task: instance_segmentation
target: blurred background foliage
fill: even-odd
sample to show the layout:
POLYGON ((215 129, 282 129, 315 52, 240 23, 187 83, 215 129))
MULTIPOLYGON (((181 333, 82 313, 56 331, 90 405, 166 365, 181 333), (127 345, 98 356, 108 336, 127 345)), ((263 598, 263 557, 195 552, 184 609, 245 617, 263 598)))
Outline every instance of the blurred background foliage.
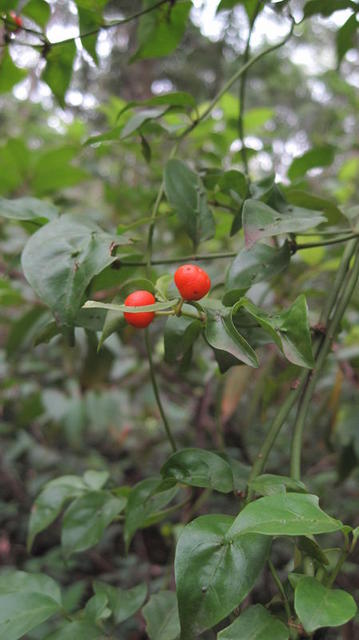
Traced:
MULTIPOLYGON (((0 565, 46 572, 62 583, 69 612, 89 598, 94 577, 126 589, 143 581, 151 583, 151 591, 172 586, 173 543, 182 525, 197 513, 236 511, 233 499, 217 493, 201 505, 201 491, 196 489, 179 519, 176 515, 137 533, 126 556, 120 523, 112 524, 97 547, 63 560, 58 521, 36 538, 31 555, 25 550, 30 507, 44 483, 61 475, 107 470, 111 486, 129 486, 157 472, 169 453, 153 398, 142 334, 122 325, 97 352, 97 337, 86 328, 76 328, 76 346, 70 349, 59 336, 43 336, 50 312, 37 299, 22 275, 19 256, 28 236, 37 228, 34 221, 0 219, 0 428, 2 444, 0 458, 0 565)), ((218 1, 193 2, 188 29, 174 54, 130 62, 138 46, 135 22, 101 32, 90 54, 77 40, 74 71, 62 108, 40 76, 45 63, 40 52, 16 43, 16 38, 30 42, 32 34, 16 35, 10 51, 17 69, 13 88, 4 81, 4 55, 0 64, 0 196, 10 198, 32 195, 50 200, 63 211, 88 216, 108 230, 127 230, 142 242, 161 178, 163 159, 169 149, 171 133, 180 122, 183 114, 171 111, 145 125, 142 134, 91 143, 90 139, 130 120, 133 110, 117 117, 128 101, 141 101, 172 91, 186 91, 194 97, 201 110, 238 66, 248 34, 248 19, 242 3, 227 2, 228 10, 215 13, 218 1)), ((245 140, 253 179, 271 179, 273 173, 293 203, 300 203, 308 192, 325 200, 324 210, 333 224, 348 226, 339 212, 357 206, 359 193, 359 57, 354 36, 345 53, 338 34, 352 13, 347 7, 327 16, 319 13, 299 24, 291 41, 253 66, 247 82, 245 140), (303 164, 292 161, 314 148, 303 164)), ((217 449, 224 442, 227 452, 245 465, 251 464, 270 421, 298 370, 268 345, 260 349, 261 368, 235 367, 221 376, 212 354, 203 342, 196 344, 189 369, 164 363, 163 321, 158 319, 151 329, 156 367, 163 400, 176 437, 180 445, 217 449)), ((357 526, 359 459, 358 415, 359 357, 359 296, 357 291, 312 402, 305 440, 305 482, 332 515, 357 526)), ((286 273, 251 288, 250 299, 266 308, 287 308, 301 292, 307 296, 313 325, 338 266, 343 247, 335 245, 296 253, 286 273)), ((242 169, 238 128, 238 97, 235 89, 223 97, 213 113, 183 144, 182 154, 200 173, 211 168, 242 169)), ((154 257, 169 258, 192 253, 190 241, 164 201, 154 236, 154 257)), ((212 203, 216 222, 216 237, 201 244, 202 253, 242 248, 242 232, 230 236, 234 213, 226 199, 212 203)), ((280 2, 266 5, 254 29, 252 51, 279 40, 289 29, 280 2)), ((47 31, 51 39, 63 39, 77 32, 77 8, 74 2, 51 0, 47 31)), ((91 295, 103 300, 110 298, 129 277, 145 277, 144 269, 107 269, 92 282, 91 295)), ((270 458, 268 471, 280 473, 288 468, 291 415, 270 458)), ((337 584, 359 595, 358 551, 346 564, 337 584)), ((103 11, 108 20, 120 19, 141 9, 140 1, 109 1, 103 11)), ((146 637, 141 615, 122 624, 120 637, 134 640, 146 637)), ((215 287, 222 287, 229 260, 206 264, 215 287)), ((280 571, 286 572, 289 553, 284 543, 276 549, 280 571)), ((26 637, 30 640, 45 638, 52 628, 50 621, 26 637)), ((274 595, 276 589, 266 574, 256 590, 274 595)), ((291 0, 291 10, 298 21, 302 18, 305 1, 291 0)), ((349 623, 341 634, 324 637, 354 638, 359 628, 349 623)), ((175 269, 160 265, 152 270, 153 279, 175 269)))

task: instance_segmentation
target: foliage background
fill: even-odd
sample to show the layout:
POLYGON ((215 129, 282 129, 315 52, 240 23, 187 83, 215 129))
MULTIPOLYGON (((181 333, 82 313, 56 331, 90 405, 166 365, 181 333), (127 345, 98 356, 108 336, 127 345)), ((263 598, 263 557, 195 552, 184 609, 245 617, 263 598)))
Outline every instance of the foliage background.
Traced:
MULTIPOLYGON (((31 555, 26 549, 27 524, 32 503, 45 482, 64 474, 82 474, 88 469, 109 471, 111 486, 128 486, 156 473, 168 455, 168 443, 164 440, 160 417, 153 400, 142 334, 122 326, 97 353, 96 335, 86 329, 76 328, 76 346, 70 349, 58 335, 45 344, 40 332, 49 320, 48 310, 38 301, 21 273, 19 256, 34 223, 0 220, 0 330, 1 348, 0 561, 3 566, 48 573, 62 584, 69 610, 75 610, 91 596, 94 577, 126 589, 144 581, 153 592, 174 586, 171 570, 175 540, 184 524, 200 513, 235 513, 237 508, 228 497, 194 490, 190 503, 181 513, 137 533, 126 556, 120 523, 113 524, 96 547, 65 560, 61 552, 58 521, 36 538, 31 555)), ((173 55, 130 62, 137 47, 136 22, 101 32, 97 41, 98 66, 77 40, 73 76, 62 107, 40 77, 44 62, 39 52, 13 43, 10 51, 20 79, 10 91, 0 65, 0 196, 12 199, 29 194, 55 202, 63 211, 88 216, 111 231, 131 225, 134 236, 143 242, 148 220, 161 178, 163 158, 170 147, 159 124, 148 125, 142 144, 138 135, 97 144, 83 144, 91 137, 115 126, 118 113, 130 99, 141 101, 172 90, 189 92, 200 105, 212 98, 237 67, 248 35, 248 22, 243 5, 214 17, 217 2, 193 2, 189 27, 173 55)), ((338 31, 349 17, 348 9, 302 22, 287 45, 258 62, 251 70, 247 84, 245 128, 251 175, 258 180, 274 173, 288 190, 312 192, 333 202, 328 211, 334 223, 338 222, 338 209, 356 205, 359 192, 358 50, 352 47, 342 55, 338 31), (313 147, 319 151, 313 162, 298 170, 292 161, 313 147)), ((261 368, 234 367, 221 377, 211 351, 202 342, 195 346, 192 363, 187 371, 163 362, 163 321, 158 319, 151 329, 157 372, 165 408, 179 444, 216 450, 224 441, 227 452, 246 465, 252 462, 271 418, 284 399, 297 370, 274 349, 265 345, 260 351, 261 368)), ((358 312, 359 297, 356 291, 339 338, 312 401, 304 449, 305 483, 332 515, 357 527, 359 438, 357 430, 359 369, 358 312)), ((265 307, 288 307, 301 292, 306 294, 313 323, 338 266, 342 248, 336 245, 297 252, 285 274, 251 288, 250 299, 265 307)), ((242 168, 238 130, 238 99, 236 89, 225 95, 213 113, 184 143, 181 154, 200 172, 209 167, 242 168)), ((165 259, 192 253, 192 244, 164 202, 154 238, 154 255, 165 259)), ((238 249, 244 245, 241 233, 229 237, 234 212, 225 207, 215 206, 216 237, 201 244, 201 253, 238 249)), ((50 39, 62 39, 77 32, 77 10, 74 2, 51 1, 51 16, 47 28, 50 39)), ((282 37, 289 25, 272 5, 258 19, 252 45, 254 52, 282 37)), ((107 269, 92 282, 91 295, 103 300, 111 296, 128 277, 144 277, 144 270, 107 269)), ((269 470, 279 474, 288 468, 290 418, 270 458, 269 470)), ((357 596, 359 588, 357 551, 346 564, 336 583, 357 596)), ((140 2, 109 2, 105 8, 106 19, 119 19, 140 9, 140 2)), ((119 638, 147 638, 141 614, 123 623, 119 638)), ((267 570, 249 598, 269 600, 277 591, 267 570)), ((205 263, 215 287, 221 287, 229 261, 205 263)), ((285 576, 291 552, 290 544, 275 545, 276 567, 285 576)), ((352 622, 326 638, 354 638, 359 628, 352 622)), ((54 625, 51 621, 26 636, 29 640, 47 638, 54 625)), ((174 271, 175 265, 153 267, 152 279, 174 271)), ((294 16, 301 18, 304 2, 292 0, 294 16)), ((175 125, 179 115, 167 113, 163 126, 175 125)))

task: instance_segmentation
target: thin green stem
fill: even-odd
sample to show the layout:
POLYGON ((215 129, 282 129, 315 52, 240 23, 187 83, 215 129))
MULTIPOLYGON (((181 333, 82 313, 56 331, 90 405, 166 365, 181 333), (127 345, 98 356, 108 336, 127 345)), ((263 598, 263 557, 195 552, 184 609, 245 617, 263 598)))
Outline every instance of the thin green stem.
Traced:
POLYGON ((177 449, 176 445, 172 434, 170 426, 166 416, 164 410, 160 396, 156 378, 155 373, 152 356, 152 350, 149 338, 149 332, 147 328, 145 330, 145 342, 150 372, 151 381, 154 394, 157 404, 162 420, 166 433, 167 437, 173 451, 174 453, 177 449))
POLYGON ((281 596, 288 620, 290 620, 292 616, 290 608, 289 602, 280 579, 276 570, 270 558, 268 561, 268 565, 274 581, 276 585, 281 596))
POLYGON ((338 329, 343 316, 350 301, 354 289, 357 283, 359 275, 359 264, 358 241, 356 243, 356 258, 353 268, 344 275, 341 295, 335 307, 334 313, 329 322, 324 339, 318 353, 315 368, 308 377, 305 384, 305 388, 299 404, 296 419, 294 426, 294 432, 292 441, 291 462, 291 476, 295 479, 300 479, 301 473, 301 456, 303 437, 306 419, 316 385, 320 376, 326 360, 331 348, 333 340, 338 329))
POLYGON ((359 237, 359 234, 352 234, 324 241, 307 243, 295 244, 294 247, 296 251, 301 250, 320 247, 325 246, 333 245, 345 242, 355 238, 359 237))
POLYGON ((246 63, 226 82, 222 88, 210 102, 207 108, 203 112, 200 117, 188 126, 178 138, 182 139, 188 135, 188 133, 198 126, 211 112, 220 100, 229 90, 242 75, 258 61, 270 53, 282 47, 291 37, 294 29, 295 23, 294 19, 291 16, 291 26, 289 31, 285 38, 276 44, 263 50, 263 51, 253 57, 246 63))
MULTIPOLYGON (((245 144, 244 121, 245 98, 246 92, 247 70, 242 74, 240 79, 239 92, 239 105, 238 128, 238 134, 241 141, 241 154, 244 168, 244 172, 249 182, 249 169, 247 153, 245 144)), ((246 44, 243 56, 243 61, 245 64, 248 62, 250 54, 250 43, 254 25, 262 4, 262 0, 258 0, 251 20, 250 20, 248 36, 247 37, 246 44)))

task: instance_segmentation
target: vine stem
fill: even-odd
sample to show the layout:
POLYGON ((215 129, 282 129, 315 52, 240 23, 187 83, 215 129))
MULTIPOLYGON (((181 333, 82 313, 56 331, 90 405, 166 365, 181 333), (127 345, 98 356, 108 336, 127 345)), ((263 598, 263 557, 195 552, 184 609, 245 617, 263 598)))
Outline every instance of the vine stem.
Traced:
POLYGON ((291 464, 291 476, 295 479, 300 479, 301 473, 301 454, 304 430, 307 416, 309 408, 315 388, 324 365, 326 358, 330 351, 332 343, 346 309, 350 301, 353 292, 359 277, 359 253, 358 249, 359 245, 357 240, 356 247, 356 255, 354 265, 352 269, 346 273, 342 289, 342 293, 328 326, 325 337, 319 352, 315 368, 307 378, 303 394, 300 401, 294 426, 294 432, 292 441, 291 464))
POLYGON ((282 599, 285 609, 288 621, 290 620, 292 616, 288 599, 284 590, 284 588, 276 570, 271 560, 268 558, 268 565, 274 581, 277 587, 282 599))
MULTIPOLYGON (((290 391, 273 420, 266 436, 254 462, 248 480, 248 491, 247 502, 253 498, 254 491, 251 487, 251 483, 257 476, 261 474, 265 466, 271 450, 290 412, 301 395, 305 386, 308 375, 307 371, 303 371, 297 380, 293 383, 290 391)), ((343 285, 344 280, 357 244, 356 240, 351 240, 346 247, 333 286, 330 291, 326 304, 320 315, 319 324, 327 325, 338 296, 343 285)), ((316 342, 314 350, 315 358, 319 357, 320 351, 323 344, 323 337, 321 336, 316 342)))
POLYGON ((171 429, 164 410, 160 396, 159 389, 157 383, 153 362, 152 355, 152 350, 149 337, 149 332, 147 328, 145 330, 145 342, 150 372, 151 381, 154 394, 156 401, 162 420, 166 433, 169 443, 174 453, 177 449, 174 438, 172 434, 171 429))
MULTIPOLYGON (((239 105, 238 128, 238 132, 241 143, 241 153, 245 175, 249 183, 249 169, 247 153, 244 137, 245 137, 244 130, 244 110, 246 90, 247 71, 245 71, 240 78, 239 95, 239 105)), ((250 44, 255 22, 262 4, 262 0, 257 0, 257 4, 255 8, 254 13, 249 23, 249 30, 243 57, 244 64, 248 62, 250 53, 250 44)))

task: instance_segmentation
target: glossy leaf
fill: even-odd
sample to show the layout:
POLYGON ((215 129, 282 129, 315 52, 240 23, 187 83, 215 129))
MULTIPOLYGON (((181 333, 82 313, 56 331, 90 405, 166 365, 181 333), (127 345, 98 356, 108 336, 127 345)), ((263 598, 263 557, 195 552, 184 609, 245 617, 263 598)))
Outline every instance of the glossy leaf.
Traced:
POLYGON ((143 110, 135 114, 130 118, 121 131, 120 138, 125 139, 133 133, 138 130, 147 122, 151 120, 156 120, 166 112, 167 108, 166 106, 159 108, 155 109, 155 108, 143 110))
POLYGON ((116 246, 128 242, 123 236, 113 236, 106 233, 93 223, 66 216, 45 225, 30 238, 25 247, 22 256, 22 265, 26 278, 36 293, 50 308, 58 322, 62 324, 72 325, 82 304, 85 291, 92 278, 106 267, 116 260, 116 246))
POLYGON ((234 327, 231 314, 233 310, 223 307, 216 308, 207 308, 207 321, 205 329, 205 336, 208 343, 214 350, 216 358, 222 373, 228 369, 229 367, 242 362, 253 367, 258 367, 258 361, 255 353, 253 349, 234 327))
POLYGON ((178 612, 177 598, 175 593, 171 591, 162 591, 153 595, 143 609, 143 613, 146 623, 146 631, 150 640, 175 640, 179 637, 180 627, 178 612))
POLYGON ((299 207, 293 209, 291 213, 280 213, 276 211, 263 202, 249 199, 245 201, 243 209, 243 225, 245 236, 246 247, 249 249, 257 242, 262 239, 286 233, 290 233, 302 231, 312 228, 325 221, 323 216, 299 207))
POLYGON ((299 581, 295 591, 295 599, 294 603, 296 612, 307 633, 311 634, 317 629, 323 627, 334 627, 343 625, 354 617, 357 611, 357 607, 353 598, 350 594, 342 590, 336 589, 330 589, 326 587, 313 577, 303 577, 299 581))
POLYGON ((287 493, 260 498, 244 507, 237 517, 228 533, 228 538, 247 533, 259 533, 270 536, 279 535, 302 535, 326 533, 339 530, 343 527, 341 522, 331 517, 320 509, 318 497, 310 494, 296 493, 287 493))
POLYGON ((286 476, 270 474, 263 474, 258 476, 252 481, 249 484, 252 489, 258 494, 265 496, 268 496, 278 494, 283 494, 288 491, 301 492, 306 492, 305 486, 302 482, 286 476))
MULTIPOLYGON (((191 2, 186 1, 179 4, 172 5, 170 12, 167 6, 161 6, 141 17, 138 25, 137 34, 138 48, 131 61, 141 59, 166 56, 176 49, 182 38, 185 30, 190 9, 191 9, 191 2)), ((149 8, 156 4, 158 0, 144 0, 143 9, 149 8)))
POLYGON ((311 337, 308 318, 308 313, 307 302, 303 294, 298 297, 290 308, 274 318, 273 323, 279 334, 281 341, 283 351, 288 360, 298 365, 310 368, 314 366, 314 362, 312 350, 311 337))
POLYGON ((112 613, 114 618, 115 624, 119 624, 133 615, 142 607, 147 595, 147 587, 144 583, 136 586, 131 589, 125 590, 96 580, 94 583, 94 592, 99 595, 101 594, 106 596, 108 601, 108 606, 112 613))
POLYGON ((79 496, 86 490, 86 486, 83 480, 77 476, 68 475, 58 478, 47 483, 37 498, 32 508, 30 518, 27 545, 29 551, 36 535, 42 531, 54 521, 61 511, 67 500, 79 496))
POLYGON ((0 198, 0 216, 16 220, 26 220, 43 221, 52 220, 57 218, 59 211, 56 206, 49 202, 29 197, 24 197, 10 200, 4 198, 0 198))
POLYGON ((288 640, 289 636, 289 629, 280 620, 269 613, 266 608, 258 604, 248 608, 228 627, 222 630, 217 636, 217 640, 288 640))
POLYGON ((178 217, 195 246, 201 241, 212 237, 215 229, 213 215, 207 204, 207 197, 202 182, 197 174, 188 168, 184 162, 176 159, 172 159, 167 162, 164 172, 164 181, 166 194, 170 204, 176 211, 178 217))
POLYGON ((13 86, 14 86, 20 82, 26 77, 27 73, 26 69, 21 69, 16 66, 13 61, 9 52, 8 47, 5 47, 2 51, 0 62, 0 94, 6 93, 11 90, 13 86))
POLYGON ((210 488, 224 493, 228 493, 233 490, 233 475, 230 467, 226 461, 218 455, 212 452, 201 449, 190 448, 174 453, 161 469, 161 473, 164 478, 173 478, 178 482, 192 486, 210 488))
POLYGON ((212 627, 228 615, 237 606, 242 602, 254 585, 266 561, 271 542, 269 537, 255 535, 243 535, 231 539, 226 535, 233 522, 233 517, 222 515, 206 515, 198 518, 185 527, 178 541, 175 560, 175 571, 179 612, 181 624, 181 640, 192 640, 205 630, 212 627))
POLYGON ((267 280, 280 273, 288 267, 290 260, 290 252, 289 245, 286 241, 280 248, 272 247, 268 245, 259 243, 248 249, 242 249, 231 264, 226 275, 225 288, 225 292, 223 300, 225 304, 232 304, 254 284, 267 280))
POLYGON ((303 177, 310 169, 330 166, 334 160, 335 154, 335 148, 331 146, 327 145, 322 147, 315 147, 307 151, 302 156, 294 158, 288 170, 288 176, 291 181, 303 177))
POLYGON ((43 574, 32 574, 18 571, 0 575, 0 637, 9 640, 18 640, 33 629, 61 610, 61 595, 58 585, 49 577, 43 574))
POLYGON ((46 56, 46 66, 42 74, 41 78, 50 88, 55 96, 61 107, 65 108, 65 95, 71 81, 74 61, 76 53, 76 46, 74 41, 68 41, 50 48, 46 56))
POLYGON ((123 497, 116 497, 105 491, 93 491, 81 496, 73 501, 66 511, 63 518, 61 542, 65 555, 69 557, 72 553, 83 551, 97 544, 101 539, 106 528, 113 520, 118 515, 123 511, 126 505, 126 499, 123 497))

